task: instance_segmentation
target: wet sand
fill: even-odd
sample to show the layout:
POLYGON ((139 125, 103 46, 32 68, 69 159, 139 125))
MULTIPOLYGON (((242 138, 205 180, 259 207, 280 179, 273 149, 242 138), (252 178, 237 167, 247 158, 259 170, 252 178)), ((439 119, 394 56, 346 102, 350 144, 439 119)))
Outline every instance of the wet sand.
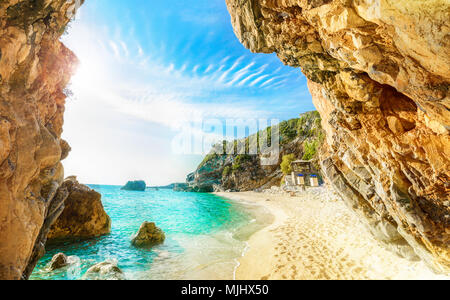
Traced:
POLYGON ((240 264, 236 272, 236 279, 244 280, 317 279, 449 279, 449 277, 434 274, 423 262, 413 262, 400 257, 384 248, 382 244, 375 240, 366 228, 346 206, 323 187, 310 189, 295 198, 284 194, 272 194, 251 192, 233 193, 217 193, 217 195, 237 201, 253 202, 263 206, 269 210, 274 216, 274 223, 252 235, 248 242, 249 246, 248 250, 240 260, 240 264))

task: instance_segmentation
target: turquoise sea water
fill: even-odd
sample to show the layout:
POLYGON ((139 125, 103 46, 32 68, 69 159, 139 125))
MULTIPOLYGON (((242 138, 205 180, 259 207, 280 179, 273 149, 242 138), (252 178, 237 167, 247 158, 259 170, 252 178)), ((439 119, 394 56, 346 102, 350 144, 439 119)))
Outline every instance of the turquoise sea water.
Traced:
POLYGON ((108 260, 115 260, 124 272, 127 279, 232 279, 238 258, 242 256, 246 248, 246 240, 255 232, 270 223, 271 217, 263 208, 249 204, 239 203, 209 194, 175 192, 171 190, 148 190, 144 192, 133 192, 123 191, 117 186, 89 185, 102 194, 102 201, 106 211, 112 220, 111 234, 99 238, 81 241, 60 242, 47 245, 47 253, 40 261, 30 279, 81 279, 86 270, 94 264, 108 260), (144 221, 155 222, 166 234, 165 244, 149 249, 137 249, 131 245, 130 240, 144 221), (62 252, 69 256, 74 263, 68 267, 51 273, 46 268, 53 255, 62 252))

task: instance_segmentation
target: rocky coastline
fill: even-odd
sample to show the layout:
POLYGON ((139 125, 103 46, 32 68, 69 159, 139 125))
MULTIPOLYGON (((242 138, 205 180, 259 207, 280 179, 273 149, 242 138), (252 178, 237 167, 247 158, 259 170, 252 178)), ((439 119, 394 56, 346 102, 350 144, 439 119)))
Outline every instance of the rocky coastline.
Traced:
MULTIPOLYGON (((281 122, 276 129, 279 133, 280 145, 278 159, 274 164, 266 165, 262 163, 265 153, 249 154, 249 149, 256 148, 252 143, 257 143, 261 135, 261 131, 244 139, 236 140, 227 144, 235 145, 235 150, 234 154, 217 154, 217 144, 211 151, 193 173, 187 175, 186 185, 176 187, 178 191, 200 192, 204 193, 230 191, 246 191, 261 190, 280 185, 285 175, 281 170, 280 166, 282 159, 285 155, 292 155, 300 160, 305 155, 306 151, 305 147, 309 144, 315 144, 314 152, 311 158, 317 161, 317 155, 324 136, 321 124, 321 119, 319 115, 316 111, 301 114, 299 118, 281 122)), ((272 126, 262 130, 269 132, 275 130, 272 126)))
MULTIPOLYGON (((410 249, 437 273, 450 273, 450 42, 450 3, 444 0, 429 1, 389 0, 287 0, 283 1, 241 0, 225 0, 237 38, 252 52, 277 54, 282 62, 304 72, 313 101, 321 118, 321 127, 325 133, 324 142, 316 156, 328 188, 334 191, 365 223, 369 232, 388 247, 396 244, 399 255, 410 249)), ((70 180, 66 182, 62 162, 70 152, 70 144, 62 139, 67 85, 78 62, 76 56, 58 40, 83 1, 67 0, 2 0, 0 4, 0 230, 0 279, 28 279, 37 262, 44 255, 47 238, 62 228, 60 217, 70 210, 70 199, 80 190, 94 194, 70 180)), ((212 155, 187 179, 188 190, 210 192, 217 190, 246 191, 280 184, 282 176, 278 166, 261 168, 257 158, 244 155, 216 156, 212 155)), ((297 136, 284 145, 283 153, 302 153, 303 139, 297 136)), ((106 263, 92 270, 94 274, 111 271, 120 274, 113 263, 106 263)), ((101 232, 108 232, 107 216, 101 214, 101 232)), ((96 195, 93 203, 101 209, 96 195)))

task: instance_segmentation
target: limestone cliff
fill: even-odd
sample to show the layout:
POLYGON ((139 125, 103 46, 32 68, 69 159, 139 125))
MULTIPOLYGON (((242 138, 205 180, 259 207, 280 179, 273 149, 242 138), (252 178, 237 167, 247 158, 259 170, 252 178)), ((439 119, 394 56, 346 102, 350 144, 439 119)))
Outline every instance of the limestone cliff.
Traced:
POLYGON ((13 279, 28 278, 37 261, 42 255, 49 227, 64 209, 63 203, 68 194, 67 190, 60 187, 64 177, 61 161, 67 156, 70 148, 61 138, 65 97, 64 90, 77 61, 75 56, 58 40, 81 1, 53 0, 0 0, 0 191, 0 279, 13 279))
POLYGON ((450 272, 450 136, 450 106, 449 93, 450 71, 450 2, 442 0, 226 0, 236 34, 242 43, 253 52, 276 53, 285 64, 300 68, 307 77, 314 102, 323 119, 323 126, 327 134, 327 145, 323 148, 321 165, 328 182, 354 210, 364 217, 377 237, 405 254, 407 242, 435 270, 446 273, 450 272))

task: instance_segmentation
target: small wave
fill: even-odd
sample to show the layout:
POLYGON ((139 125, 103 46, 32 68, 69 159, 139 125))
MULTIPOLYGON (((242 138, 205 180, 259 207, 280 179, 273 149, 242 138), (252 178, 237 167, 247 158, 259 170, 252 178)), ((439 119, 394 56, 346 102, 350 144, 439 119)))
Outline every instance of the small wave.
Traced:
MULTIPOLYGON (((239 260, 239 258, 235 258, 236 265, 233 271, 233 280, 236 280, 236 276, 237 270, 241 264, 239 260)), ((240 258, 243 258, 250 248, 250 246, 248 242, 245 242, 245 248, 243 250, 240 258)))

